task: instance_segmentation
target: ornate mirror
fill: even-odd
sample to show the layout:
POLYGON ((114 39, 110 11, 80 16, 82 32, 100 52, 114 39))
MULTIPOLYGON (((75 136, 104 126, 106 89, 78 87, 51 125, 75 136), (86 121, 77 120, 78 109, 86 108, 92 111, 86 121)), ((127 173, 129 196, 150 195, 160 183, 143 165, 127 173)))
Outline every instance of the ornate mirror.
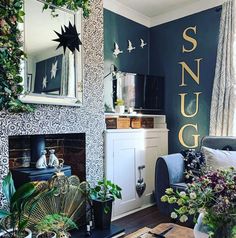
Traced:
POLYGON ((66 9, 59 8, 51 6, 47 9, 43 11, 45 2, 40 0, 25 1, 25 9, 24 30, 24 50, 27 55, 27 59, 24 63, 23 69, 24 75, 24 93, 20 97, 21 101, 28 103, 53 104, 75 106, 80 106, 82 102, 83 91, 82 70, 82 65, 81 28, 81 12, 75 13, 66 9))

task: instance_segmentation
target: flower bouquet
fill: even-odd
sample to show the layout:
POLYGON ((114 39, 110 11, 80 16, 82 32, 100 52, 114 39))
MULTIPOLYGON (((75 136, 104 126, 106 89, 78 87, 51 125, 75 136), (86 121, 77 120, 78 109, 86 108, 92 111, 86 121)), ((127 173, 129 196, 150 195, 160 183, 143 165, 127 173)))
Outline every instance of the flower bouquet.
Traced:
POLYGON ((171 188, 166 189, 166 195, 162 196, 161 201, 170 203, 171 204, 177 204, 178 208, 170 214, 172 218, 178 218, 182 222, 186 222, 191 214, 194 218, 195 223, 200 212, 203 217, 202 222, 207 226, 207 230, 209 237, 230 238, 236 238, 236 172, 232 167, 226 170, 210 171, 204 172, 202 176, 194 178, 192 183, 187 184, 187 190, 181 192, 175 191, 171 188))

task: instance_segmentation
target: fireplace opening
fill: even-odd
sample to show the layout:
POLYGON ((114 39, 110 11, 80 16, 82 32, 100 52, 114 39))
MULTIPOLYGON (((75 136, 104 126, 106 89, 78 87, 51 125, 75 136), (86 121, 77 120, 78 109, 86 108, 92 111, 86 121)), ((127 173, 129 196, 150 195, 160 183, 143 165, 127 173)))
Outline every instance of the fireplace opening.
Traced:
POLYGON ((30 181, 35 181, 46 180, 54 174, 56 170, 55 168, 37 169, 35 168, 36 162, 42 154, 44 149, 46 151, 47 165, 49 161, 49 150, 55 150, 54 155, 59 159, 64 159, 64 165, 62 171, 68 176, 73 175, 77 175, 82 182, 86 180, 86 161, 85 145, 86 141, 85 137, 85 133, 74 133, 72 134, 60 134, 38 135, 16 136, 9 136, 9 165, 11 172, 12 172, 16 187, 18 187, 23 184, 30 181))

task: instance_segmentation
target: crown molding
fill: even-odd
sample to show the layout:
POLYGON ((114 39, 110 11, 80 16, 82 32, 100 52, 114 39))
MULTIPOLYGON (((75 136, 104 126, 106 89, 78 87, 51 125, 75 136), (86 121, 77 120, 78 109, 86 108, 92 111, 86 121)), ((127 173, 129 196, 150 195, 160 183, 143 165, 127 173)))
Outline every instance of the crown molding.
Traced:
POLYGON ((151 27, 151 18, 150 18, 135 10, 121 3, 117 0, 103 0, 103 6, 104 8, 113 12, 129 19, 143 25, 147 27, 151 27))
POLYGON ((169 11, 160 15, 156 16, 152 18, 148 17, 133 9, 121 3, 117 0, 103 0, 103 6, 104 8, 120 15, 138 23, 150 28, 159 25, 191 15, 211 8, 218 6, 223 4, 226 0, 198 0, 195 2, 190 4, 186 4, 186 6, 179 8, 175 10, 169 11))
POLYGON ((152 27, 165 23, 178 19, 197 13, 214 7, 221 5, 226 1, 224 0, 199 0, 191 4, 189 4, 184 7, 171 11, 165 13, 152 18, 151 19, 151 27, 152 27))

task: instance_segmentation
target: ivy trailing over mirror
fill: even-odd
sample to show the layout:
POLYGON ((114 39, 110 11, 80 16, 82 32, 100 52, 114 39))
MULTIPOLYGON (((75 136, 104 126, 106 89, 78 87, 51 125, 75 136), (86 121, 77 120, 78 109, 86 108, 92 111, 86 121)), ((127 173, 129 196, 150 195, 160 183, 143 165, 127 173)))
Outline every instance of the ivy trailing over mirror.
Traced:
POLYGON ((33 106, 26 104, 24 104, 18 99, 18 95, 23 92, 23 88, 21 84, 23 80, 20 74, 20 65, 22 60, 24 60, 25 56, 24 52, 22 50, 21 33, 18 27, 18 23, 23 21, 24 12, 22 11, 23 1, 21 0, 3 0, 0 4, 0 109, 7 109, 12 112, 22 112, 26 111, 28 112, 33 111, 33 106))
MULTIPOLYGON (((21 35, 21 31, 19 29, 19 23, 23 23, 23 18, 25 14, 23 8, 24 0, 1 0, 0 5, 0 110, 4 109, 10 112, 30 112, 34 111, 34 106, 30 104, 25 104, 20 101, 18 97, 23 91, 23 87, 22 85, 23 79, 21 75, 21 62, 26 59, 26 55, 22 49, 23 44, 21 35)), ((55 8, 52 6, 59 7, 64 7, 74 11, 76 11, 81 7, 85 18, 89 16, 90 12, 90 0, 45 0, 44 10, 50 8, 54 16, 56 16, 55 8)))
POLYGON ((80 7, 83 11, 83 15, 86 19, 89 16, 90 12, 90 0, 45 0, 44 10, 50 8, 53 16, 57 16, 57 13, 55 12, 55 8, 51 7, 53 6, 60 7, 64 7, 73 11, 78 11, 80 7))

